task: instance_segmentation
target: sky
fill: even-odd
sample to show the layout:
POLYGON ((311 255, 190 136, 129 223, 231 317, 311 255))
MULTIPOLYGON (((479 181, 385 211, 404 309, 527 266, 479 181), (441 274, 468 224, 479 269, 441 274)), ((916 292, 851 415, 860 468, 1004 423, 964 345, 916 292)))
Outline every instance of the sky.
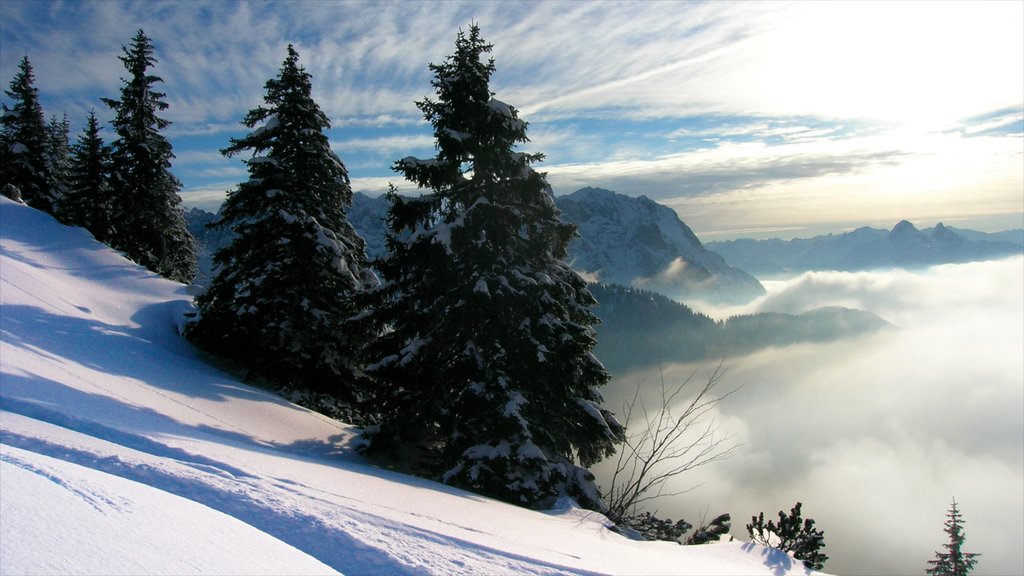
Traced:
POLYGON ((331 120, 331 145, 348 167, 354 190, 378 196, 393 182, 404 194, 416 191, 390 168, 399 157, 431 157, 435 141, 414 102, 432 95, 428 63, 440 63, 453 50, 456 33, 476 22, 493 49, 497 69, 490 85, 497 98, 515 106, 529 125, 525 151, 545 153, 541 169, 559 196, 590 185, 634 196, 644 195, 674 208, 703 240, 770 236, 795 237, 868 225, 890 228, 903 218, 925 227, 939 222, 988 231, 1024 227, 1024 3, 1018 2, 416 2, 229 2, 172 1, 156 2, 4 0, 0 5, 0 81, 9 84, 23 55, 31 60, 46 114, 68 114, 76 135, 93 107, 103 121, 112 117, 99 98, 117 97, 125 71, 117 56, 140 27, 153 40, 172 125, 167 129, 185 204, 215 211, 228 191, 247 178, 242 162, 218 154, 231 137, 243 136, 242 116, 262 101, 265 81, 275 76, 291 42, 312 77, 314 97, 331 120))

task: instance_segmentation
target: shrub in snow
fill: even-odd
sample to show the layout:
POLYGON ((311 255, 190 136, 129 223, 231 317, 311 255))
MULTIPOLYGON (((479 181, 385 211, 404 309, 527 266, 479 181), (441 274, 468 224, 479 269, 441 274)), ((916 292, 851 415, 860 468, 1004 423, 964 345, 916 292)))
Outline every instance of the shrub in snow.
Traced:
POLYGON ((926 571, 927 574, 939 576, 964 576, 972 570, 981 554, 964 552, 961 549, 965 537, 963 531, 963 520, 955 499, 948 512, 944 530, 949 538, 949 542, 943 545, 947 552, 935 552, 936 558, 928 561, 929 566, 926 571))
POLYGON ((801 560, 807 568, 821 570, 829 557, 819 550, 824 547, 823 531, 814 529, 814 519, 801 519, 801 503, 797 502, 788 515, 779 510, 779 523, 777 524, 770 520, 765 525, 763 512, 752 518, 752 522, 746 526, 751 539, 758 543, 792 553, 795 558, 801 560))
POLYGON ((230 156, 250 150, 252 155, 245 160, 250 177, 229 194, 212 227, 233 231, 233 241, 214 254, 215 273, 207 290, 196 298, 199 316, 186 330, 186 335, 203 348, 251 367, 256 373, 291 388, 306 389, 350 401, 355 399, 352 384, 361 374, 359 355, 365 337, 354 333, 342 323, 355 312, 352 294, 378 282, 366 266, 364 244, 345 216, 352 196, 346 168, 330 147, 325 131, 331 124, 311 96, 311 76, 299 65, 297 51, 290 45, 278 77, 267 81, 264 105, 249 111, 242 123, 252 131, 221 151, 230 156))
POLYGON ((20 199, 32 207, 54 214, 58 200, 59 189, 55 187, 49 154, 50 135, 39 99, 38 89, 34 85, 35 78, 29 58, 25 55, 19 63, 18 71, 5 94, 11 101, 11 106, 4 102, 0 119, 0 190, 9 197, 16 199, 12 194, 20 193, 20 199))
POLYGON ((725 513, 714 518, 708 523, 701 526, 684 542, 689 545, 699 545, 719 541, 722 536, 728 535, 731 529, 731 514, 725 513))
POLYGON ((543 155, 514 152, 516 145, 527 141, 525 124, 512 106, 494 99, 489 87, 494 61, 481 59, 490 49, 475 25, 456 39, 456 51, 441 64, 431 64, 438 99, 416 103, 433 127, 438 155, 429 159, 405 157, 393 167, 427 193, 407 199, 390 192, 388 255, 377 264, 385 283, 370 295, 373 312, 365 319, 382 334, 369 348, 372 362, 367 371, 376 381, 372 401, 380 424, 365 435, 369 453, 415 452, 431 474, 444 481, 521 505, 542 506, 567 493, 586 506, 600 507, 599 494, 586 467, 610 454, 623 435, 622 428, 604 408, 598 390, 610 377, 590 351, 595 346, 593 300, 583 279, 565 263, 567 245, 576 230, 561 220, 545 177, 531 168, 543 155))
POLYGON ((617 524, 617 528, 621 531, 625 529, 634 531, 646 540, 661 540, 681 543, 683 536, 694 526, 682 519, 674 522, 667 518, 660 518, 648 512, 643 512, 632 516, 621 519, 617 524))
POLYGON ((187 229, 179 193, 181 184, 171 172, 172 146, 161 132, 171 123, 157 115, 169 106, 164 100, 165 94, 155 89, 162 79, 148 72, 155 62, 153 45, 141 28, 120 58, 128 72, 119 99, 102 99, 116 113, 112 123, 117 138, 112 142, 111 171, 110 221, 113 225, 110 240, 111 247, 122 251, 132 260, 169 279, 186 283, 191 282, 197 271, 195 241, 187 229))

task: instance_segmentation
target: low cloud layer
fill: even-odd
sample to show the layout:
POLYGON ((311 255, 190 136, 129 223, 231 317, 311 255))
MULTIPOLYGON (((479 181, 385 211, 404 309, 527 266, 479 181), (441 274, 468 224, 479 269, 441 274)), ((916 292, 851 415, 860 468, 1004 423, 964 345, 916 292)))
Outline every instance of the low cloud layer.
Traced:
MULTIPOLYGON (((769 294, 742 310, 798 312, 824 305, 840 305, 870 310, 899 326, 893 330, 854 341, 786 347, 726 361, 730 368, 725 385, 743 387, 720 406, 721 431, 745 443, 732 458, 679 480, 686 486, 704 482, 696 491, 660 504, 662 514, 694 520, 709 506, 711 514, 732 512, 735 535, 746 538, 743 526, 760 510, 771 516, 799 501, 825 532, 830 571, 837 573, 894 574, 920 573, 946 539, 942 529, 946 509, 954 496, 966 518, 966 550, 983 553, 975 574, 1020 573, 1024 568, 1024 493, 1024 358, 1024 257, 1002 261, 933 267, 923 272, 808 273, 791 280, 768 284, 769 294)), ((672 366, 664 372, 670 382, 692 373, 694 366, 672 366)), ((652 374, 637 373, 617 379, 627 384, 652 374)))

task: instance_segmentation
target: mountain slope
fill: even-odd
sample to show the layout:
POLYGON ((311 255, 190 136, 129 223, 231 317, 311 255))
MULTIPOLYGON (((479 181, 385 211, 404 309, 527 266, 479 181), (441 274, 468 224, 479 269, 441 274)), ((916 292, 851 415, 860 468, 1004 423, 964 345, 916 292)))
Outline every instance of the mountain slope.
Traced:
POLYGON ((0 572, 173 573, 526 574, 805 574, 802 564, 777 551, 738 541, 690 548, 662 542, 635 542, 611 532, 604 517, 565 505, 545 513, 524 510, 424 480, 374 468, 350 450, 353 429, 244 384, 210 364, 177 335, 177 326, 191 299, 184 286, 157 277, 96 242, 84 230, 62 227, 47 215, 0 198, 0 486, 0 572))
POLYGON ((558 197, 556 201, 565 219, 577 225, 580 235, 570 246, 570 260, 575 268, 598 281, 653 290, 677 299, 749 300, 764 293, 764 289, 756 279, 743 271, 730 265, 717 253, 707 250, 674 211, 643 196, 635 198, 596 188, 583 188, 569 195, 558 197))
POLYGON ((869 227, 859 228, 848 233, 785 241, 777 239, 761 240, 743 239, 708 243, 709 247, 720 253, 731 262, 755 274, 764 275, 791 273, 816 270, 856 271, 891 268, 921 268, 938 264, 970 262, 1002 258, 1024 252, 1024 245, 1015 241, 1024 231, 1011 231, 995 234, 989 234, 947 227, 940 223, 933 228, 921 230, 905 219, 888 231, 869 227))

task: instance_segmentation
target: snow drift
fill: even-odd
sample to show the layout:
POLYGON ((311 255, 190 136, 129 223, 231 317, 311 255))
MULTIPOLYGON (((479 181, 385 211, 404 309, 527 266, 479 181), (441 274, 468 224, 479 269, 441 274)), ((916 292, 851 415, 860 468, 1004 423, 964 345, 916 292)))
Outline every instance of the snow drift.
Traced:
POLYGON ((350 427, 294 405, 270 393, 246 385, 210 363, 177 334, 178 323, 192 303, 188 287, 159 278, 92 239, 83 229, 63 227, 46 214, 0 197, 0 573, 116 573, 581 574, 805 574, 803 564, 777 551, 741 541, 688 547, 662 542, 636 542, 613 533, 606 518, 562 502, 558 509, 542 513, 518 508, 438 484, 370 466, 347 446, 356 432, 350 427))

